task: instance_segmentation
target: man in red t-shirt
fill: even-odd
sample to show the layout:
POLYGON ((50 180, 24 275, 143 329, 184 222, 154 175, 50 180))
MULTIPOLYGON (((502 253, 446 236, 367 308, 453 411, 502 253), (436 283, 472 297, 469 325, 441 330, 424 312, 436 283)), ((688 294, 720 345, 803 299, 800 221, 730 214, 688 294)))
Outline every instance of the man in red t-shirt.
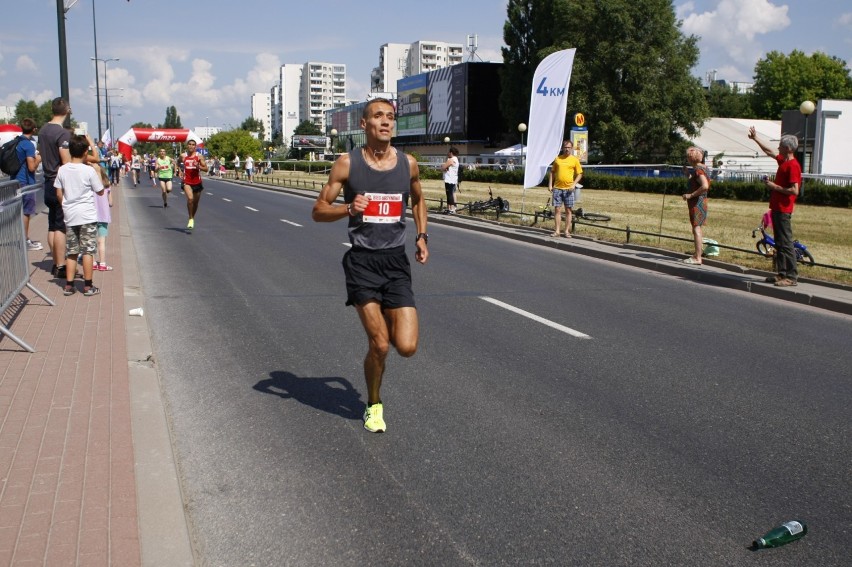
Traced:
POLYGON ((798 139, 792 135, 782 135, 778 147, 779 152, 777 156, 768 145, 758 138, 754 127, 750 127, 748 136, 757 143, 764 153, 778 162, 778 167, 774 181, 764 177, 765 186, 771 191, 770 204, 776 248, 775 262, 777 274, 766 279, 779 287, 796 286, 798 277, 791 220, 802 179, 802 168, 794 156, 798 146, 798 139))
POLYGON ((197 143, 193 140, 187 141, 187 154, 183 159, 182 186, 187 199, 187 205, 189 218, 187 226, 188 231, 194 229, 194 218, 197 212, 203 187, 200 171, 208 172, 208 167, 204 158, 196 153, 197 143))

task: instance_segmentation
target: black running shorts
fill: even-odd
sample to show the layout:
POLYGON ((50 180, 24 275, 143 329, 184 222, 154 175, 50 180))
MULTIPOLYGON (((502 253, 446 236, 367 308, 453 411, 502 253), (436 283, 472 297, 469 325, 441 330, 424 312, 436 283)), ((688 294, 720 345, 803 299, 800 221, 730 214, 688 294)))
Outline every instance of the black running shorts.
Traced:
POLYGON ((357 248, 350 249, 343 257, 342 264, 344 269, 347 294, 346 305, 361 305, 371 300, 377 300, 383 308, 415 307, 411 279, 410 264, 403 245, 395 248, 380 250, 357 248))

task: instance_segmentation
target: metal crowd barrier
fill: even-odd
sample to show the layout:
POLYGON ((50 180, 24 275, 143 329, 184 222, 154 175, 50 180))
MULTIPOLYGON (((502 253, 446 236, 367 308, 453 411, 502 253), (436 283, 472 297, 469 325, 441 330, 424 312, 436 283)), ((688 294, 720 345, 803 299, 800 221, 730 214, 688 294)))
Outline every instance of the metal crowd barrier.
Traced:
MULTIPOLYGON (((0 182, 0 303, 0 315, 4 314, 26 286, 52 306, 56 304, 30 283, 30 269, 23 217, 23 194, 36 192, 43 186, 39 184, 21 187, 17 181, 0 182)), ((23 348, 30 352, 36 352, 33 348, 14 334, 5 326, 4 321, 0 321, 0 332, 10 338, 23 348)))

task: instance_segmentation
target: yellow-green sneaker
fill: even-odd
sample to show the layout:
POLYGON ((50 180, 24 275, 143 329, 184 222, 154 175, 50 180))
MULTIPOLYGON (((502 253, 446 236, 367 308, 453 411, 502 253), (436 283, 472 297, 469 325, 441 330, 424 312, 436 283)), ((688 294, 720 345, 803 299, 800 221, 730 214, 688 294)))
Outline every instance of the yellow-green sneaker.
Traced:
POLYGON ((372 405, 368 405, 365 410, 363 418, 364 420, 364 428, 371 432, 384 432, 386 429, 386 425, 383 416, 383 408, 382 403, 377 403, 372 405))
POLYGON ((191 230, 194 229, 194 219, 189 219, 187 226, 187 229, 191 230))

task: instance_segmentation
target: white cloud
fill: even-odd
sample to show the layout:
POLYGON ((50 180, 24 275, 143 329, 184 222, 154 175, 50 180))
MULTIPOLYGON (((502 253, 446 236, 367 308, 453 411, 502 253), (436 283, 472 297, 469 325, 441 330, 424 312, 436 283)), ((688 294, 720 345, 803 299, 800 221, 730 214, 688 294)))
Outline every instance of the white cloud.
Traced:
POLYGON ((760 43, 760 36, 784 30, 792 24, 786 5, 779 6, 774 4, 769 0, 721 0, 714 10, 701 13, 694 12, 694 2, 688 2, 680 6, 677 11, 678 15, 683 21, 683 31, 687 34, 693 34, 701 37, 703 50, 717 50, 723 53, 729 61, 730 65, 729 69, 735 69, 726 78, 738 80, 749 80, 753 70, 753 65, 765 52, 760 43))
POLYGON ((848 12, 850 13, 845 13, 840 16, 837 21, 841 26, 846 27, 852 28, 852 12, 848 12))
POLYGON ((37 66, 33 60, 27 55, 22 55, 17 58, 16 64, 16 70, 21 72, 36 73, 39 71, 37 66))

